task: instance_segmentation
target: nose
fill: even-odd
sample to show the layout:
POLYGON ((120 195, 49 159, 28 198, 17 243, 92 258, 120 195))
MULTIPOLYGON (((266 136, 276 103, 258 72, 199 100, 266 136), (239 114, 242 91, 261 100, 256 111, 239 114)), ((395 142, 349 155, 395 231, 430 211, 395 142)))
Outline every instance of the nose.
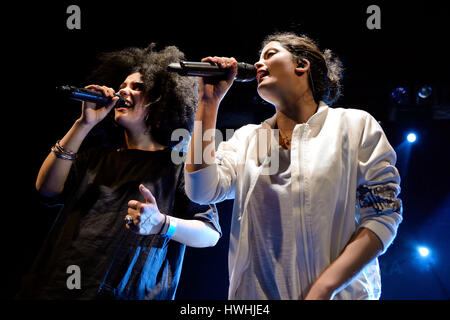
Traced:
POLYGON ((264 63, 260 60, 254 64, 254 67, 257 69, 262 68, 260 67, 264 66, 264 63))
POLYGON ((124 96, 129 96, 130 94, 130 89, 127 85, 127 87, 121 88, 118 92, 119 95, 124 96))

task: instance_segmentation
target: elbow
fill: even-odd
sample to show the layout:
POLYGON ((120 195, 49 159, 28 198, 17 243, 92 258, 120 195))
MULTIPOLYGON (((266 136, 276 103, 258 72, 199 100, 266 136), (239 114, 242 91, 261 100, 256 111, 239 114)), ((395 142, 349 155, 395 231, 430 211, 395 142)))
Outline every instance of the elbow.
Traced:
POLYGON ((210 238, 210 240, 207 246, 208 247, 214 247, 218 242, 220 238, 220 236, 219 232, 215 231, 213 231, 212 234, 213 234, 210 238))
POLYGON ((214 247, 218 242, 220 238, 220 233, 214 230, 209 230, 207 235, 203 236, 202 239, 193 244, 190 245, 191 247, 200 248, 214 247))
POLYGON ((203 169, 190 174, 185 170, 185 192, 188 198, 192 201, 198 204, 205 205, 217 202, 217 194, 219 186, 219 182, 217 174, 216 167, 212 165, 204 168, 203 169))
POLYGON ((194 192, 192 188, 186 188, 185 186, 185 192, 187 197, 192 201, 196 203, 198 203, 199 199, 198 195, 194 192))
POLYGON ((60 195, 63 191, 64 190, 57 190, 53 188, 50 188, 40 181, 38 179, 35 184, 35 188, 38 193, 45 197, 52 198, 60 195))
POLYGON ((187 196, 191 201, 201 205, 207 205, 211 203, 213 203, 213 198, 208 196, 203 190, 203 192, 197 189, 198 190, 194 190, 190 188, 186 188, 185 191, 187 196))

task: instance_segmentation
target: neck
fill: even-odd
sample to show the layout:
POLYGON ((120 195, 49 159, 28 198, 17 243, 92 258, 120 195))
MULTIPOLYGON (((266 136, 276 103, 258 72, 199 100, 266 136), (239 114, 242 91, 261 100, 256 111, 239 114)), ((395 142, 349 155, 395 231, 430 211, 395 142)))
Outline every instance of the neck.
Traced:
POLYGON ((309 90, 298 96, 290 95, 285 96, 290 98, 281 100, 279 104, 276 105, 277 113, 277 118, 282 118, 279 120, 283 120, 283 118, 288 117, 284 120, 291 120, 288 122, 293 122, 294 124, 305 123, 315 114, 318 108, 318 104, 314 100, 311 92, 309 90))
POLYGON ((166 148, 154 140, 150 134, 144 132, 140 133, 137 133, 126 130, 125 133, 125 144, 127 149, 135 149, 147 151, 153 151, 162 150, 166 148))
MULTIPOLYGON (((318 108, 318 104, 314 100, 310 91, 309 91, 302 95, 290 100, 291 101, 285 100, 275 106, 277 110, 276 115, 277 124, 280 131, 280 145, 287 149, 290 149, 290 143, 295 126, 300 123, 306 123, 316 112, 318 108)), ((294 95, 286 95, 290 97, 294 95)))

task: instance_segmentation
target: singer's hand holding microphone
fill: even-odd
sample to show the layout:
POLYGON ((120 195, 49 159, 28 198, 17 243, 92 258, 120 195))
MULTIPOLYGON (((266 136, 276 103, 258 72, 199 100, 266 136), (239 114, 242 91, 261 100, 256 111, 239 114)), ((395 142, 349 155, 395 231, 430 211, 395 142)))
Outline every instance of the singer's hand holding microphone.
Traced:
POLYGON ((105 86, 95 85, 87 85, 85 89, 102 93, 105 98, 110 99, 110 102, 104 105, 99 106, 96 103, 84 101, 82 103, 82 112, 81 116, 79 120, 82 124, 89 126, 94 126, 103 120, 110 111, 112 110, 119 99, 119 96, 116 95, 114 90, 105 86))
MULTIPOLYGON (((239 63, 233 58, 219 57, 208 57, 199 62, 181 61, 177 63, 168 64, 167 71, 177 73, 182 76, 194 76, 199 77, 199 103, 215 104, 219 104, 235 80, 239 82, 246 82, 254 80, 256 76, 256 69, 253 65, 241 62, 239 63)), ((83 112, 79 121, 85 125, 95 125, 105 118, 108 113, 115 107, 117 108, 128 107, 128 104, 124 97, 118 94, 112 89, 104 86, 94 85, 90 85, 83 88, 78 88, 71 86, 61 86, 56 88, 59 95, 75 100, 83 102, 83 112)))
POLYGON ((207 103, 219 104, 233 83, 235 78, 238 71, 237 63, 236 59, 232 58, 218 57, 208 57, 201 60, 201 62, 208 62, 213 63, 217 65, 221 68, 227 70, 227 72, 223 78, 219 80, 214 78, 202 77, 199 78, 199 101, 207 103))
POLYGON ((183 76, 196 76, 200 77, 199 82, 199 103, 203 103, 215 105, 220 103, 226 93, 234 81, 242 82, 246 82, 254 80, 256 76, 256 68, 250 64, 241 62, 239 63, 233 58, 219 57, 207 57, 198 62, 182 61, 178 63, 173 63, 168 66, 168 71, 177 73, 183 76))

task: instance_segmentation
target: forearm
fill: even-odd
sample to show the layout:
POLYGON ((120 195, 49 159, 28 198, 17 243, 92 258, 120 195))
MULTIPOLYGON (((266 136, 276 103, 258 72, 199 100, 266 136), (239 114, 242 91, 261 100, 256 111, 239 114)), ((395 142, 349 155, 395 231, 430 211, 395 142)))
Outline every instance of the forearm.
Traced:
POLYGON ((218 106, 218 102, 200 102, 198 106, 193 132, 187 156, 186 169, 189 173, 202 169, 215 162, 215 134, 217 114, 218 106), (210 151, 210 153, 204 156, 204 150, 210 151))
MULTIPOLYGON (((172 237, 172 240, 179 242, 191 247, 195 247, 199 248, 206 247, 210 247, 215 245, 219 239, 220 236, 218 232, 211 227, 206 223, 202 221, 198 220, 190 220, 177 218, 173 217, 169 217, 170 221, 176 221, 176 228, 175 232, 172 237)), ((162 231, 163 234, 167 232, 168 226, 167 222, 166 225, 162 231)))
MULTIPOLYGON (((67 178, 72 165, 72 161, 60 159, 51 151, 43 163, 38 174, 36 185, 36 189, 40 192, 49 196, 53 196, 59 194, 63 191, 64 184, 67 178)), ((91 129, 91 127, 84 125, 78 120, 75 123, 65 136, 61 139, 60 144, 63 148, 72 152, 77 153, 84 139, 91 129)))
POLYGON ((313 285, 305 299, 329 299, 346 287, 364 268, 370 262, 382 251, 383 247, 381 242, 373 232, 365 228, 361 228, 349 242, 342 253, 319 277, 313 285))

